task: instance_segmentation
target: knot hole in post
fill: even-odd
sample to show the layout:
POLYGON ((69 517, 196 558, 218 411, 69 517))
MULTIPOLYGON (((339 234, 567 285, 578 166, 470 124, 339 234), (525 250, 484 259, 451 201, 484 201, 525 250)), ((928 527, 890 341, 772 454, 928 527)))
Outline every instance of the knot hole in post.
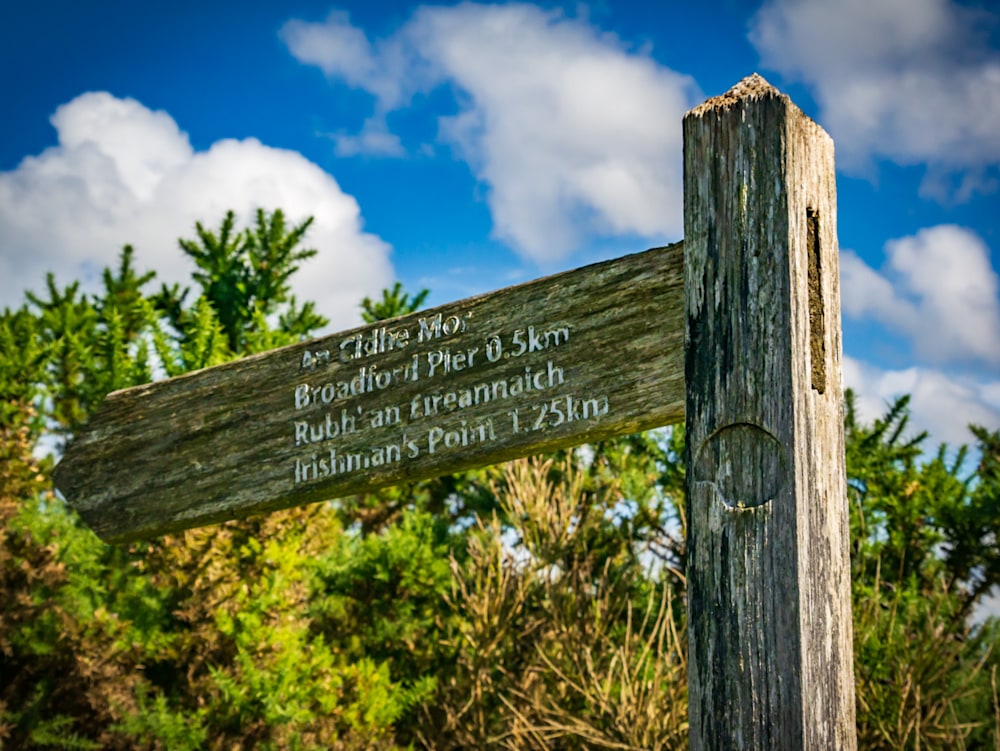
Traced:
POLYGON ((784 486, 788 463, 785 449, 773 434, 751 423, 734 423, 718 429, 702 443, 698 450, 694 468, 694 481, 712 483, 727 506, 733 510, 758 507, 775 498, 784 486))

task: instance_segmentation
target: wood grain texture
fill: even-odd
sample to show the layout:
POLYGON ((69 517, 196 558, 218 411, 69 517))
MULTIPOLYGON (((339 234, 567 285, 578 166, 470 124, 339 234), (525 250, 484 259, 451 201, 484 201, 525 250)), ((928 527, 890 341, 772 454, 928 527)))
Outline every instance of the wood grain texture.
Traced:
POLYGON ((683 354, 683 249, 680 243, 567 272, 452 304, 109 395, 56 467, 56 486, 103 540, 122 542, 439 475, 681 421, 684 407, 683 354))
POLYGON ((686 431, 688 450, 688 577, 690 720, 692 749, 855 749, 856 744, 841 375, 841 345, 833 140, 784 96, 756 75, 688 113, 684 121, 685 264, 686 279, 686 431))

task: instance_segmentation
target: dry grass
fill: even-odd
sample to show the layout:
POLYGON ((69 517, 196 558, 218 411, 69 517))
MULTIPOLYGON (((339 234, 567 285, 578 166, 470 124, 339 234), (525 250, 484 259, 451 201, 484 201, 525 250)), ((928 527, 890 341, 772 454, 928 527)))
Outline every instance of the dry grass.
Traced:
POLYGON ((855 667, 857 680, 859 748, 897 750, 965 749, 982 746, 968 744, 974 731, 991 727, 995 745, 1000 742, 1000 715, 996 711, 995 683, 993 701, 996 717, 970 720, 961 707, 982 698, 990 649, 984 648, 970 665, 970 628, 953 626, 952 603, 944 590, 928 592, 921 598, 909 596, 883 584, 877 574, 869 596, 855 603, 855 667))
POLYGON ((599 526, 607 524, 605 513, 620 497, 616 486, 607 486, 593 493, 584 493, 584 476, 569 465, 554 467, 552 461, 524 460, 508 464, 498 494, 509 528, 504 528, 497 517, 480 525, 472 540, 467 564, 456 571, 453 603, 465 616, 465 627, 456 642, 458 667, 451 684, 451 700, 443 737, 424 740, 432 748, 558 749, 666 749, 687 747, 685 638, 673 607, 677 594, 669 583, 651 586, 635 561, 620 551, 609 558, 593 548, 599 526))

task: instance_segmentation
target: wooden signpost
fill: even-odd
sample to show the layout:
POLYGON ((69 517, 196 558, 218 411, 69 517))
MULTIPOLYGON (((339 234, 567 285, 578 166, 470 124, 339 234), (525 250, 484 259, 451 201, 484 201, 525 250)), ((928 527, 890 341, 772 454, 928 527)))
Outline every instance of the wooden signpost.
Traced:
POLYGON ((852 749, 856 746, 840 359, 841 353, 833 149, 827 134, 756 74, 688 113, 684 121, 685 241, 163 381, 111 394, 56 467, 56 486, 104 540, 122 542, 447 473, 686 420, 688 445, 688 607, 691 743, 693 749, 852 749))
POLYGON ((495 463, 521 456, 681 421, 684 409, 683 354, 683 247, 678 244, 572 271, 445 306, 291 346, 246 359, 111 394, 57 467, 57 485, 102 539, 121 542, 495 463))

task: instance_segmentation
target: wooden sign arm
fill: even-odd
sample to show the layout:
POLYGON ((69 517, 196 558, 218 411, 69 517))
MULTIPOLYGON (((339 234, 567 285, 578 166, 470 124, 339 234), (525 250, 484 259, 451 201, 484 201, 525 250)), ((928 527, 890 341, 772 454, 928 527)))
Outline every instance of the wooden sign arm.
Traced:
POLYGON ((680 243, 577 269, 425 311, 336 334, 174 378, 112 393, 69 447, 56 469, 56 486, 103 540, 122 542, 449 473, 683 420, 683 247, 680 243))

